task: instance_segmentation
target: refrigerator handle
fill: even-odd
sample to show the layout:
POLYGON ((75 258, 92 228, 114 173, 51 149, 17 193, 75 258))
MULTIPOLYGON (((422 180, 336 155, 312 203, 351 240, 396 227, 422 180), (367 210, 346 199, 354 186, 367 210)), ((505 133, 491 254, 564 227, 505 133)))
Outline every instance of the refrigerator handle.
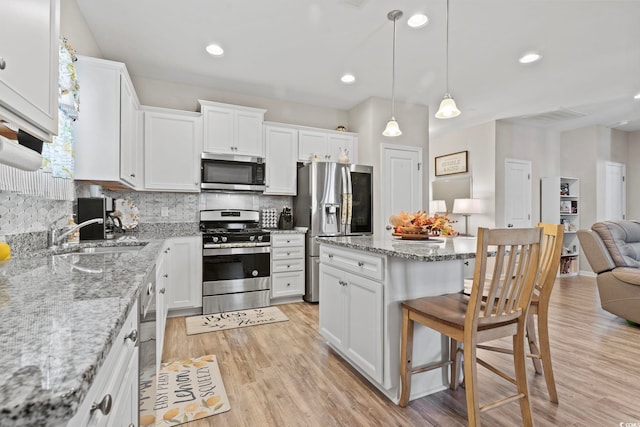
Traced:
MULTIPOLYGON (((348 190, 347 201, 347 218, 346 222, 350 229, 350 227, 352 219, 352 192, 353 194, 352 187, 351 174, 350 170, 345 167, 347 179, 347 186, 348 190)), ((349 228, 349 232, 351 231, 349 228)))
POLYGON ((341 224, 345 229, 341 230, 343 234, 346 232, 346 225, 348 222, 348 216, 347 218, 348 210, 348 196, 350 192, 350 188, 349 185, 350 181, 349 176, 349 171, 342 165, 340 169, 341 173, 341 220, 341 224))

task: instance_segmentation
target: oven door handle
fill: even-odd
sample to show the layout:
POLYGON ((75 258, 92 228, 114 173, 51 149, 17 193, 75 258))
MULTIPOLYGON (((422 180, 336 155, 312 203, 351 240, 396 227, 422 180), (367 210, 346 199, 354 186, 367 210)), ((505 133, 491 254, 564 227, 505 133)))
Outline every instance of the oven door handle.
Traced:
POLYGON ((203 256, 227 255, 244 254, 249 254, 270 253, 270 246, 257 246, 253 247, 229 248, 223 248, 209 249, 203 248, 203 256))

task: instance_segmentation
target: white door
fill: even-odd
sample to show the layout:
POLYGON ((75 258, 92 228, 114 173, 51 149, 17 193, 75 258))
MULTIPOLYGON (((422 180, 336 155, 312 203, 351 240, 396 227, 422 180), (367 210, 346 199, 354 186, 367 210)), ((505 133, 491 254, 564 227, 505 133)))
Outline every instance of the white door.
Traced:
POLYGON ((381 185, 382 195, 381 199, 382 205, 381 212, 382 216, 381 227, 378 234, 389 237, 391 228, 387 229, 389 216, 400 211, 412 212, 422 209, 422 180, 423 174, 421 161, 422 157, 422 148, 418 147, 381 144, 381 185))
POLYGON ((626 203, 626 181, 625 183, 626 168, 625 164, 610 162, 605 162, 605 218, 602 220, 618 220, 625 219, 626 203))
POLYGON ((532 226, 531 219, 532 215, 531 208, 532 191, 531 184, 531 161, 511 159, 505 159, 505 227, 523 228, 532 226))

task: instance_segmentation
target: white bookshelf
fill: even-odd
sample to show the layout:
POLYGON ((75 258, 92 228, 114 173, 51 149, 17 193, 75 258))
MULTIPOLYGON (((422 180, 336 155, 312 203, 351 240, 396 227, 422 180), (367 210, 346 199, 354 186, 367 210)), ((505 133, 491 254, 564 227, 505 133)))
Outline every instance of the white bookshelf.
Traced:
POLYGON ((579 269, 579 254, 580 246, 577 237, 577 231, 580 225, 580 218, 579 179, 575 178, 555 176, 557 177, 541 177, 541 222, 560 224, 565 224, 565 229, 563 243, 563 247, 558 275, 559 277, 574 276, 578 275, 579 269))

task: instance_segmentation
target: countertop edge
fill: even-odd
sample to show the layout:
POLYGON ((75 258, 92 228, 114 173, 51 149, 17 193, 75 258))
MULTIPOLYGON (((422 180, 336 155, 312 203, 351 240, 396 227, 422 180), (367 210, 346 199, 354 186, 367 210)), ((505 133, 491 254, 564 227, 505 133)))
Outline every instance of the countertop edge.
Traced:
MULTIPOLYGON (((475 251, 471 251, 441 254, 422 254, 415 252, 394 250, 382 247, 372 242, 345 241, 343 237, 316 237, 316 241, 320 244, 325 244, 333 246, 364 251, 377 254, 416 261, 430 262, 471 259, 475 257, 475 251)), ((442 243, 446 238, 440 237, 438 243, 442 243)))

